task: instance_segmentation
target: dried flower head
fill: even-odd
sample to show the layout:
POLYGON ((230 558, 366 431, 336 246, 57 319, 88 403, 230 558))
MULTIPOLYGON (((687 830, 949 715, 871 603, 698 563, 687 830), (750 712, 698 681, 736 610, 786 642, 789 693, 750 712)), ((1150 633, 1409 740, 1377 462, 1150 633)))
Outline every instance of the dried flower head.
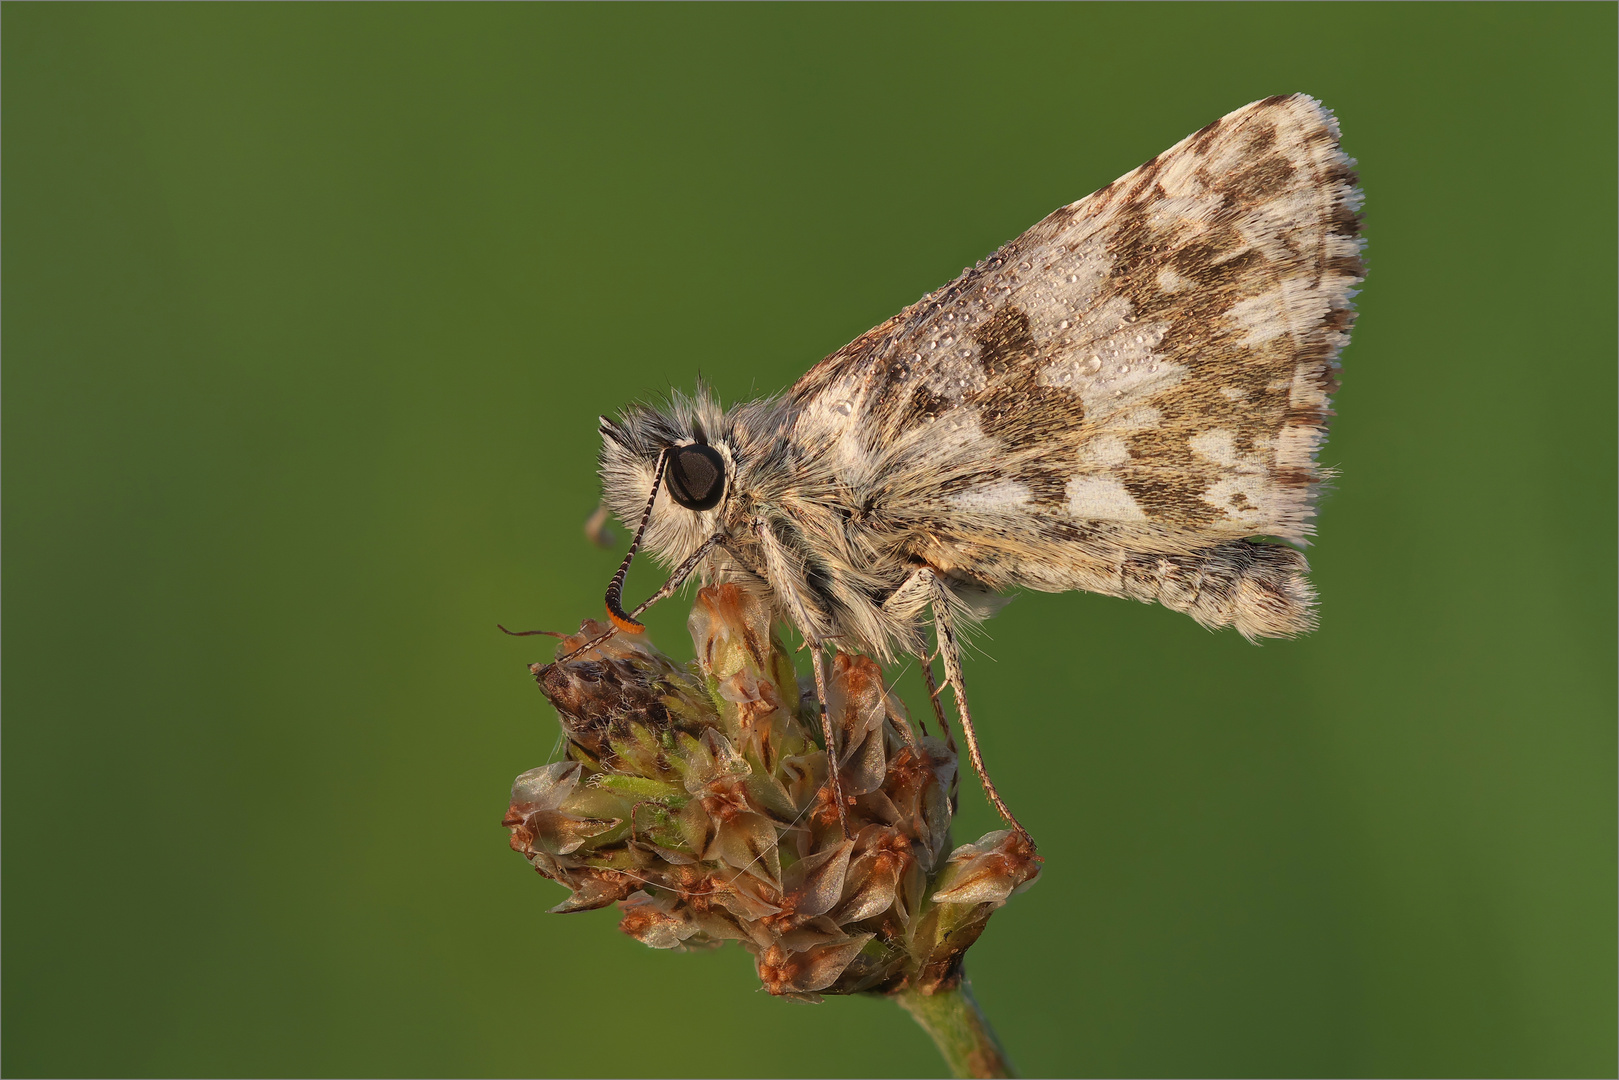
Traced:
MULTIPOLYGON (((821 742, 818 704, 799 678, 761 603, 733 584, 701 589, 689 620, 697 662, 679 667, 639 637, 620 635, 564 664, 533 665, 535 679, 559 713, 567 744, 567 759, 518 776, 506 818, 512 844, 540 873, 568 887, 571 895, 552 911, 571 913, 619 903, 623 931, 655 948, 692 949, 735 939, 753 954, 761 982, 772 994, 816 1000, 818 995, 909 990, 927 995, 960 983, 963 954, 982 931, 991 913, 1038 876, 1039 862, 1025 836, 1003 829, 952 851, 950 793, 957 770, 953 747, 914 729, 871 659, 839 653, 827 688, 849 828, 844 832, 827 780, 827 752, 821 742)), ((564 656, 605 629, 589 621, 557 653, 564 656)))

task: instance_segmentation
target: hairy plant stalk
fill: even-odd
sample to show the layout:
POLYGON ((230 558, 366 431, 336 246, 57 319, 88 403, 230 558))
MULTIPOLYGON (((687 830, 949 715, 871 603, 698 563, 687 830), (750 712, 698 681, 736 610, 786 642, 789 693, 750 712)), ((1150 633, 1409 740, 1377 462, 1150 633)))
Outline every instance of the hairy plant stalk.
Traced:
POLYGON ((969 982, 964 978, 954 986, 927 995, 912 987, 892 995, 932 1038, 954 1076, 961 1078, 1004 1078, 1016 1075, 999 1041, 971 991, 969 982))

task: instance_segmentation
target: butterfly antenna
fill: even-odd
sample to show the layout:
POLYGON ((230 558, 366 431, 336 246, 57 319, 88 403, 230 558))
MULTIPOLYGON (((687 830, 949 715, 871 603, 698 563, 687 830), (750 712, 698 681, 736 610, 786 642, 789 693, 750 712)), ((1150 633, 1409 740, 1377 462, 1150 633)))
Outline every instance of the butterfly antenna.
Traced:
POLYGON ((509 630, 502 625, 497 623, 497 629, 510 636, 534 636, 539 635, 550 636, 558 638, 563 638, 568 635, 559 632, 544 630, 535 630, 519 632, 509 630))
POLYGON ((622 592, 628 571, 650 521, 653 508, 666 468, 670 450, 665 447, 660 453, 656 464, 652 489, 641 520, 627 553, 606 591, 605 601, 610 620, 621 631, 632 634, 641 634, 646 627, 626 613, 622 606, 622 592))

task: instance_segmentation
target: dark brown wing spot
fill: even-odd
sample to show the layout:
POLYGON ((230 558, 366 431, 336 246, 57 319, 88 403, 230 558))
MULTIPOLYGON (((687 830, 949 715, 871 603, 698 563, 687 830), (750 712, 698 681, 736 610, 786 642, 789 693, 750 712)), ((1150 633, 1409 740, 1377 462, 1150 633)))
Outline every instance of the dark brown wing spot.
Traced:
POLYGON ((985 469, 956 474, 940 482, 937 491, 942 495, 957 494, 975 487, 991 484, 1003 479, 1003 475, 997 470, 985 469))
POLYGON ((1234 173, 1227 187, 1240 201, 1251 205, 1266 201, 1285 191, 1289 186, 1295 171, 1294 167, 1281 155, 1273 154, 1259 159, 1247 168, 1234 173))
POLYGON ((918 385, 911 393, 897 419, 898 425, 902 430, 915 424, 928 422, 943 414, 953 407, 953 403, 947 398, 933 391, 924 385, 918 385))
MULTIPOLYGON (((1072 445, 1074 432, 1083 424, 1085 417, 1083 402, 1079 395, 1058 388, 1036 384, 1032 372, 1029 377, 994 385, 973 396, 971 400, 978 406, 980 425, 985 434, 1000 441, 1011 452, 1035 446, 1072 445)), ((1031 483, 1037 494, 1042 484, 1031 483)), ((1064 484, 1071 469, 1062 476, 1064 484)))
POLYGON ((1250 129, 1247 143, 1244 149, 1245 156, 1256 157, 1268 151, 1276 143, 1276 128, 1274 124, 1266 123, 1250 129))
POLYGON ((1082 542, 1095 540, 1097 530, 1093 527, 1069 520, 1058 518, 1042 518, 1039 523, 1039 532, 1048 539, 1057 542, 1082 542))
POLYGON ((1201 497, 1219 477, 1218 470, 1194 455, 1188 439, 1196 432, 1177 426, 1136 432, 1125 440, 1133 464, 1117 470, 1127 490, 1150 518, 1184 528, 1195 528, 1209 523, 1225 513, 1201 497))
POLYGON ((1007 376, 1022 362, 1032 357, 1035 350, 1035 343, 1031 334, 1029 317, 1023 309, 1010 304, 1001 308, 984 324, 972 333, 980 349, 979 361, 987 379, 993 381, 1007 376))
POLYGON ((1014 475, 1015 479, 1028 487, 1033 502, 1040 506, 1060 507, 1065 505, 1067 500, 1067 484, 1076 472, 1071 463, 1068 467, 1050 457, 1024 462, 1014 475))
POLYGON ((1223 118, 1211 122, 1191 136, 1189 146, 1191 150, 1200 152, 1204 150, 1211 141, 1216 137, 1222 126, 1223 118))

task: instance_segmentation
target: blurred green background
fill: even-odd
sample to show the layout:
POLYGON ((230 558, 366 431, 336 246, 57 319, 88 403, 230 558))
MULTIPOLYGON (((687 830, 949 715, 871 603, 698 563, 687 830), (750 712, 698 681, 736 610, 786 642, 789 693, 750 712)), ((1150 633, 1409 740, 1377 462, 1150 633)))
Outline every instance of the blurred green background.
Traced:
MULTIPOLYGON (((991 767, 1048 858, 1043 882, 997 917, 969 965, 980 996, 1020 1066, 1033 1075, 1613 1075, 1615 1067, 1616 6, 647 7, 6 5, 3 12, 4 1070, 9 1075, 930 1075, 941 1067, 925 1037, 889 1002, 860 999, 803 1008, 760 995, 745 953, 657 954, 616 933, 614 912, 546 916, 563 894, 508 850, 499 822, 513 775, 548 760, 557 726, 524 669, 548 644, 499 636, 494 623, 565 629, 594 614, 619 553, 587 546, 598 413, 706 375, 727 400, 768 392, 1041 218, 1253 98, 1306 89, 1337 111, 1366 190, 1369 277, 1325 461, 1342 470, 1312 554, 1325 622, 1309 640, 1254 647, 1162 609, 1088 596, 1026 595, 992 623, 967 671, 991 767)), ((681 602, 652 616, 654 641, 689 657, 681 602)), ((969 783, 958 841, 994 825, 969 783)), ((659 580, 649 565, 631 576, 632 597, 659 580)))

